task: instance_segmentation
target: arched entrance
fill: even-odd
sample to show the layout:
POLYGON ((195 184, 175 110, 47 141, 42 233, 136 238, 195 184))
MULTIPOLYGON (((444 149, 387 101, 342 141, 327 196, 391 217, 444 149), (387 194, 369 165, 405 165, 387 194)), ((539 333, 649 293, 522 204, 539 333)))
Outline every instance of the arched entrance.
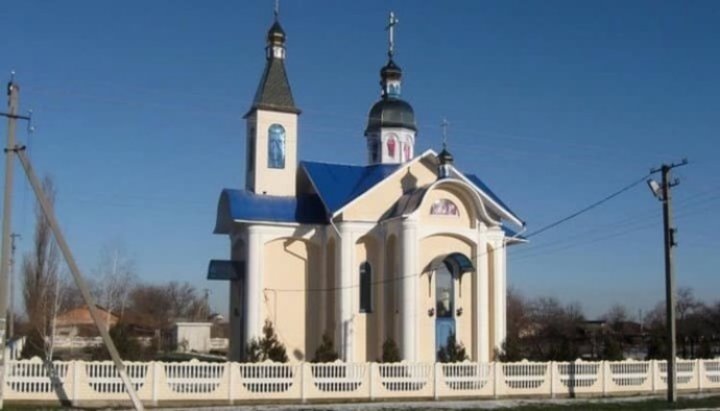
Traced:
POLYGON ((469 258, 460 253, 453 253, 446 256, 436 265, 435 272, 435 310, 436 314, 435 325, 435 348, 436 358, 440 350, 447 345, 449 337, 457 334, 456 319, 457 312, 456 307, 456 281, 458 287, 464 273, 472 272, 474 268, 469 258))

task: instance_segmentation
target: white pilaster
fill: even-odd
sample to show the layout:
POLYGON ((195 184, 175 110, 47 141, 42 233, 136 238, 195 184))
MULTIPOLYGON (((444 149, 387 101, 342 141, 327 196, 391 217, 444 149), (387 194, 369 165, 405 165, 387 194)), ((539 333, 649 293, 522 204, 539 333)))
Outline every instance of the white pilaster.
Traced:
POLYGON ((417 334, 418 323, 417 313, 418 299, 417 293, 418 273, 417 265, 418 256, 417 221, 407 219, 402 222, 401 238, 402 244, 402 260, 401 315, 402 324, 401 337, 402 342, 401 346, 402 354, 402 358, 407 361, 417 361, 417 334))
POLYGON ((495 304, 494 311, 495 317, 493 321, 495 327, 494 332, 495 339, 493 349, 501 350, 506 334, 505 318, 506 312, 505 299, 506 301, 505 278, 505 272, 504 261, 505 251, 502 238, 493 242, 493 249, 494 287, 494 300, 495 304))
POLYGON ((263 323, 261 318, 263 290, 263 272, 262 268, 264 255, 263 250, 263 236, 258 227, 248 226, 247 233, 247 267, 245 283, 245 307, 246 311, 245 326, 245 337, 248 341, 254 338, 259 338, 262 334, 263 323))
POLYGON ((487 241, 484 229, 481 228, 478 232, 475 263, 476 265, 476 296, 477 300, 475 305, 476 309, 473 317, 476 323, 474 341, 476 345, 477 361, 486 362, 490 360, 489 343, 489 336, 490 332, 489 323, 489 281, 488 258, 487 241))
POLYGON ((341 358, 347 362, 353 362, 355 357, 354 352, 353 301, 353 290, 352 285, 354 240, 352 232, 346 224, 338 223, 339 237, 336 249, 336 266, 338 294, 337 302, 338 316, 338 339, 341 358))

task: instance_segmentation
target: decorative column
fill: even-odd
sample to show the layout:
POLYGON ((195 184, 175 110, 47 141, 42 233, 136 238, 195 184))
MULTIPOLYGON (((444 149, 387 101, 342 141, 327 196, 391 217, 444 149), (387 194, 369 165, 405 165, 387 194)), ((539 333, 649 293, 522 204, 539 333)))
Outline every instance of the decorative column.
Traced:
POLYGON ((259 338, 262 334, 262 329, 263 325, 261 317, 263 294, 263 241, 262 234, 259 227, 253 226, 248 226, 247 231, 247 268, 245 282, 245 335, 246 342, 254 338, 259 338))
POLYGON ((481 226, 479 230, 475 257, 476 271, 475 293, 477 300, 475 306, 476 311, 472 314, 475 321, 475 333, 474 337, 476 361, 483 362, 490 361, 489 342, 490 327, 489 316, 489 278, 487 241, 485 227, 481 226))
POLYGON ((402 223, 401 235, 402 247, 402 260, 401 315, 402 326, 401 335, 401 341, 402 359, 408 361, 417 361, 417 334, 418 322, 417 314, 418 298, 417 294, 418 282, 418 271, 417 267, 418 257, 417 221, 406 219, 402 223))
POLYGON ((500 350, 505 339, 506 333, 506 327, 505 323, 506 309, 505 264, 505 256, 504 239, 501 237, 493 242, 493 248, 494 288, 494 300, 495 304, 494 311, 495 317, 493 322, 495 328, 494 333, 495 339, 494 343, 494 348, 500 350))
POLYGON ((336 283, 338 290, 336 301, 338 313, 337 317, 338 325, 338 339, 341 358, 346 362, 353 362, 355 357, 354 353, 353 300, 352 276, 354 263, 352 262, 354 243, 353 235, 347 224, 339 223, 338 228, 340 234, 336 248, 336 271, 337 279, 336 283))

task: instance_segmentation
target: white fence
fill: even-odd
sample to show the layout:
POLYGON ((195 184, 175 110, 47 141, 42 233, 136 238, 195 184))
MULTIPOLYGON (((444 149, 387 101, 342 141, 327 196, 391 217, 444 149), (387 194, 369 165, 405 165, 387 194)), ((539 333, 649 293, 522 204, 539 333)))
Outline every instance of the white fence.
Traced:
MULTIPOLYGON (((127 363, 128 374, 139 396, 145 403, 154 405, 168 401, 198 404, 232 403, 257 400, 288 400, 300 402, 318 399, 367 400, 401 398, 429 398, 440 399, 462 397, 490 398, 520 396, 535 396, 614 395, 632 393, 654 393, 666 389, 666 363, 662 361, 511 363, 399 363, 389 364, 367 363, 285 364, 273 363, 250 364, 230 363, 207 363, 193 361, 182 363, 127 363)), ((56 362, 50 367, 36 360, 9 361, 4 393, 6 401, 27 403, 35 401, 80 404, 98 403, 113 404, 127 401, 127 394, 112 362, 56 362)), ((720 389, 720 359, 712 360, 678 360, 677 385, 680 390, 697 391, 720 389)))

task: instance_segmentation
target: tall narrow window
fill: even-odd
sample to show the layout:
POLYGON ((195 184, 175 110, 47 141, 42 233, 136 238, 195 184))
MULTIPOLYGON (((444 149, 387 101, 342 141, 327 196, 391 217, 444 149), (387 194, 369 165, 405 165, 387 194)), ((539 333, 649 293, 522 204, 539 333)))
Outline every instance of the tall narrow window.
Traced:
POLYGON ((268 144, 268 168, 282 169, 285 168, 286 138, 285 128, 279 124, 272 124, 269 128, 268 135, 269 133, 268 144))
POLYGON ((396 150, 397 142, 395 138, 394 137, 390 137, 387 141, 387 149, 388 155, 389 157, 394 159, 396 150))
POLYGON ((247 154, 247 170, 252 171, 256 165, 254 164, 255 158, 255 127, 251 127, 248 135, 247 154))
POLYGON ((360 264, 359 271, 360 295, 360 312, 365 313, 372 313, 372 296, 371 292, 372 282, 372 269, 370 264, 367 261, 360 264))

